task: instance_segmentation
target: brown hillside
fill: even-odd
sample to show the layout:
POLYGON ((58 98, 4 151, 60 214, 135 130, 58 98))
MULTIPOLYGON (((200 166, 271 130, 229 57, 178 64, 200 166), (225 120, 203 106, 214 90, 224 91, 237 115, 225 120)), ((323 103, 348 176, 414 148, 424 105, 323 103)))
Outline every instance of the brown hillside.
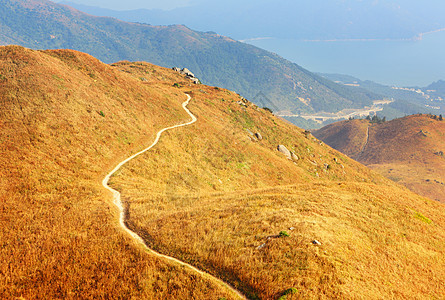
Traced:
POLYGON ((106 65, 87 55, 72 51, 33 51, 18 47, 1 47, 0 52, 0 97, 1 101, 0 118, 0 188, 0 244, 0 299, 13 299, 21 297, 29 299, 81 298, 85 299, 136 298, 213 298, 230 294, 210 282, 196 278, 196 274, 169 263, 155 259, 137 247, 133 241, 122 232, 117 221, 117 213, 100 184, 104 172, 129 153, 141 148, 141 144, 151 140, 156 130, 187 117, 180 106, 185 96, 160 84, 154 85, 158 78, 175 75, 158 68, 148 79, 150 83, 144 84, 116 68, 106 65))
POLYGON ((378 171, 387 177, 403 184, 415 192, 439 201, 445 202, 445 158, 444 154, 445 144, 445 121, 440 121, 438 117, 427 115, 415 115, 379 124, 372 124, 365 120, 356 120, 334 123, 313 133, 316 136, 338 150, 366 165, 378 171), (369 126, 369 139, 366 145, 366 130, 369 126), (367 146, 359 150, 358 144, 367 146))
POLYGON ((19 47, 1 47, 0 52, 0 152, 0 227, 0 295, 6 299, 72 298, 177 299, 212 299, 237 297, 210 279, 206 279, 189 270, 153 257, 132 240, 119 226, 117 210, 101 185, 102 178, 121 160, 151 144, 158 129, 190 120, 181 106, 187 92, 193 97, 189 107, 199 120, 192 125, 165 132, 157 146, 126 165, 111 180, 111 185, 120 191, 127 210, 127 223, 153 248, 192 264, 230 283, 252 299, 276 299, 288 293, 287 299, 365 298, 370 299, 406 298, 441 298, 445 291, 445 212, 444 205, 419 196, 355 162, 317 140, 302 130, 284 122, 230 91, 202 85, 192 85, 178 73, 146 63, 119 62, 110 66, 82 53, 64 50, 50 51, 33 51, 19 47), (290 161, 276 149, 281 143, 299 157, 290 161), (260 141, 252 136, 257 131, 263 136, 260 141))

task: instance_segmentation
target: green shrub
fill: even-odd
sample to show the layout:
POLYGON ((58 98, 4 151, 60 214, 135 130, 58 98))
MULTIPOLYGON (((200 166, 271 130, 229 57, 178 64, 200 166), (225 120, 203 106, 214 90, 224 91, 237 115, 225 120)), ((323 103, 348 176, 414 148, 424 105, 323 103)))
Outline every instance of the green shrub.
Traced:
POLYGON ((280 237, 289 237, 290 235, 285 231, 281 231, 279 234, 280 237))
POLYGON ((263 107, 263 109, 271 113, 273 113, 272 109, 271 109, 267 107, 263 107))
POLYGON ((291 294, 295 294, 299 292, 298 291, 296 288, 290 288, 286 290, 282 293, 282 295, 277 299, 279 300, 283 300, 287 299, 287 296, 291 294))

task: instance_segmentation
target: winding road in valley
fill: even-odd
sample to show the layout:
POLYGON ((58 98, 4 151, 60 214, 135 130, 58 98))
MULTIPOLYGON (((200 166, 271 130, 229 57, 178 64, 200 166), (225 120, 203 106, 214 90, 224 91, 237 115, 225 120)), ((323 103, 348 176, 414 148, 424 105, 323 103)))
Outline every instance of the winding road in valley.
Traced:
POLYGON ((120 163, 109 173, 105 177, 102 182, 102 185, 113 194, 113 201, 120 211, 120 217, 119 219, 120 225, 131 237, 145 248, 152 254, 156 256, 173 262, 186 267, 198 273, 202 276, 215 282, 225 287, 241 299, 245 299, 247 298, 229 284, 216 277, 213 276, 203 271, 198 269, 191 265, 172 257, 161 254, 149 248, 144 241, 138 234, 127 227, 125 223, 125 212, 121 198, 121 196, 119 192, 108 185, 110 179, 123 165, 151 149, 158 143, 163 132, 176 128, 190 125, 196 122, 197 118, 190 111, 187 106, 192 97, 186 94, 187 100, 182 105, 183 109, 188 113, 192 120, 186 123, 176 125, 162 129, 157 133, 155 141, 147 148, 129 157, 120 163))

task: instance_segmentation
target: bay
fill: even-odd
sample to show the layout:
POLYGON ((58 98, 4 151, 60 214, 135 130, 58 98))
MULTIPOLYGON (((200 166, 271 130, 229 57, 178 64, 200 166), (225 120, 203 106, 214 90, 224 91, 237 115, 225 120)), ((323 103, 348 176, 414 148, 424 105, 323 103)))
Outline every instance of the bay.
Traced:
POLYGON ((321 41, 306 41, 290 39, 264 38, 245 40, 245 42, 276 53, 285 58, 313 72, 348 74, 363 80, 371 80, 383 84, 401 86, 415 86, 424 87, 440 79, 445 80, 445 30, 432 33, 424 34, 419 38, 404 40, 343 40, 321 41))

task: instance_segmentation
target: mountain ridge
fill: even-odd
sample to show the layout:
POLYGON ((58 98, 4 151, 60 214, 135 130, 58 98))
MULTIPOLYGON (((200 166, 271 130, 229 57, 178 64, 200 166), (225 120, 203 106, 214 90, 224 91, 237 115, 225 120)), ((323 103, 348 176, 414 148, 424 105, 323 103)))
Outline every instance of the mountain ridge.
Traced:
POLYGON ((186 24, 198 30, 210 30, 233 36, 237 39, 245 39, 259 37, 268 37, 313 40, 356 39, 405 39, 418 38, 419 34, 445 27, 440 15, 440 6, 430 1, 421 5, 412 1, 383 1, 371 3, 360 1, 334 1, 327 3, 323 1, 313 1, 309 4, 302 1, 282 1, 278 7, 266 1, 249 2, 227 1, 223 5, 204 1, 193 3, 187 7, 182 7, 170 10, 153 9, 124 10, 119 11, 78 4, 68 1, 61 2, 96 15, 111 16, 134 22, 142 22, 159 25, 172 24, 186 24), (266 18, 273 21, 267 24, 261 21, 266 18), (436 7, 434 11, 425 9, 425 7, 436 7))
POLYGON ((214 33, 194 31, 182 25, 160 26, 124 22, 108 17, 95 17, 65 6, 46 1, 24 1, 4 0, 0 5, 2 18, 0 23, 4 29, 0 34, 0 44, 18 44, 35 49, 70 48, 88 53, 107 63, 112 63, 120 60, 147 61, 166 67, 187 67, 197 75, 201 82, 234 90, 249 99, 255 99, 257 95, 265 94, 264 102, 257 105, 266 106, 276 111, 282 110, 301 111, 337 111, 347 107, 363 107, 381 96, 362 90, 355 90, 334 83, 310 72, 301 67, 282 58, 277 55, 214 33))

